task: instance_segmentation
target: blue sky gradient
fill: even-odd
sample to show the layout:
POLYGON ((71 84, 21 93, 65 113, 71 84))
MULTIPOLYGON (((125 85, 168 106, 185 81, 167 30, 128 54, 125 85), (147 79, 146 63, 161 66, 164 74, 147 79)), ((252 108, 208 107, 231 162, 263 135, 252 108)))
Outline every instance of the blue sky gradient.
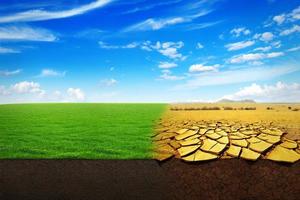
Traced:
POLYGON ((41 102, 209 102, 225 98, 236 100, 243 99, 252 99, 262 102, 300 102, 300 1, 290 0, 283 1, 277 0, 204 0, 200 1, 168 0, 164 1, 142 0, 123 1, 119 0, 83 0, 79 1, 55 0, 36 1, 32 0, 0 0, 0 103, 41 102))

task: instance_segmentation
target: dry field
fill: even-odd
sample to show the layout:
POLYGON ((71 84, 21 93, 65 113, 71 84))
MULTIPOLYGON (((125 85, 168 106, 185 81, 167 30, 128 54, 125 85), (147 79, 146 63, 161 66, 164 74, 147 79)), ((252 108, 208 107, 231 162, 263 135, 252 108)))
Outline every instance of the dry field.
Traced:
POLYGON ((174 156, 185 161, 205 161, 220 158, 240 158, 254 161, 258 159, 265 159, 282 162, 288 162, 293 163, 300 159, 300 104, 278 104, 238 103, 225 103, 223 104, 174 104, 170 105, 168 110, 157 127, 157 130, 153 138, 156 147, 154 156, 159 160, 165 160, 174 156))
POLYGON ((222 121, 235 122, 252 123, 257 122, 272 123, 277 126, 282 127, 289 130, 288 132, 290 137, 296 137, 293 139, 300 139, 300 104, 272 104, 250 103, 225 103, 221 104, 215 103, 195 104, 191 103, 189 104, 174 104, 170 105, 168 111, 164 116, 163 121, 202 121, 200 120, 209 121, 222 121), (198 110, 196 109, 210 108, 214 108, 216 107, 221 109, 219 110, 198 110), (224 110, 224 108, 231 108, 237 110, 224 110), (250 108, 256 108, 256 110, 244 110, 250 108), (170 110, 176 108, 183 109, 181 110, 170 110))
POLYGON ((248 122, 258 122, 256 121, 272 122, 288 127, 295 127, 300 128, 300 104, 269 104, 251 103, 247 104, 243 103, 232 103, 216 104, 212 103, 202 104, 194 104, 174 104, 170 105, 169 112, 167 112, 164 119, 171 120, 228 120, 248 122), (175 108, 190 109, 200 109, 205 108, 212 108, 217 107, 222 110, 184 110, 174 111, 170 110, 175 108), (256 110, 239 110, 242 108, 256 108, 256 110), (232 108, 237 110, 223 110, 227 107, 232 108))

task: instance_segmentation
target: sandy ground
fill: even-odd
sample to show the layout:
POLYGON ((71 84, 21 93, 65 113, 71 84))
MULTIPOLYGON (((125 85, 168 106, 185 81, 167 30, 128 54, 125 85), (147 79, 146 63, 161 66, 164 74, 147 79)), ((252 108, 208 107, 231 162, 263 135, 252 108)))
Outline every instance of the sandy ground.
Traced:
POLYGON ((287 200, 299 199, 300 193, 300 162, 291 165, 287 165, 273 162, 266 160, 260 160, 255 163, 237 159, 215 161, 202 163, 188 164, 176 159, 173 159, 163 163, 159 163, 153 160, 44 160, 0 160, 0 200, 13 199, 31 200, 38 199, 138 199, 242 199, 246 200, 263 199, 289 199, 287 200))

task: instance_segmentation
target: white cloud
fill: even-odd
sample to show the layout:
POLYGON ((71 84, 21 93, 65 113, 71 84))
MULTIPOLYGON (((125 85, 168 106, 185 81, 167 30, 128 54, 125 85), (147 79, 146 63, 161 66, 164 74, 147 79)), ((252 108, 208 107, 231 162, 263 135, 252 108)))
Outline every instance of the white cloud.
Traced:
POLYGON ((298 47, 291 48, 286 51, 290 52, 299 51, 300 50, 300 46, 296 46, 298 47))
POLYGON ((205 72, 214 71, 218 71, 218 69, 217 68, 221 65, 216 64, 211 66, 207 66, 202 64, 194 64, 190 66, 189 71, 190 72, 194 73, 195 72, 205 72))
POLYGON ((251 65, 258 66, 265 64, 261 61, 253 61, 248 63, 251 65))
POLYGON ((23 82, 15 83, 17 84, 11 86, 10 91, 15 93, 20 94, 32 93, 41 95, 45 94, 45 91, 41 89, 40 84, 36 82, 22 81, 23 82))
POLYGON ((0 40, 11 41, 37 41, 52 42, 58 40, 58 39, 54 34, 49 31, 45 29, 38 28, 34 28, 27 26, 6 26, 4 27, 0 27, 0 40))
POLYGON ((168 5, 175 4, 181 1, 182 0, 176 0, 174 1, 161 2, 157 3, 151 4, 147 6, 141 7, 136 7, 127 11, 126 11, 121 14, 130 14, 143 11, 150 10, 156 7, 158 7, 168 5))
POLYGON ((95 1, 90 3, 79 7, 68 10, 58 11, 35 10, 31 10, 23 12, 16 13, 9 15, 2 15, 0 18, 0 23, 22 22, 39 21, 55 19, 66 18, 74 16, 83 14, 87 12, 104 6, 111 2, 111 0, 97 0, 95 1))
POLYGON ((281 15, 274 16, 273 19, 278 25, 281 25, 286 19, 286 15, 285 14, 281 14, 281 15))
POLYGON ((179 59, 183 57, 181 53, 178 53, 177 49, 173 47, 169 47, 167 48, 163 48, 157 51, 159 52, 163 55, 172 59, 179 59))
POLYGON ((274 39, 274 37, 273 33, 269 32, 264 32, 263 34, 262 32, 260 39, 261 41, 268 42, 274 39))
POLYGON ((186 57, 182 55, 182 54, 178 52, 178 49, 181 49, 184 45, 185 44, 181 41, 177 42, 164 42, 162 43, 158 41, 153 45, 149 41, 143 43, 141 48, 148 51, 154 50, 169 58, 174 59, 179 59, 184 60, 186 57))
POLYGON ((300 32, 300 26, 298 25, 294 25, 294 26, 288 29, 284 30, 281 32, 280 33, 281 36, 286 36, 296 32, 300 32))
POLYGON ((229 61, 229 63, 233 64, 249 62, 250 61, 256 61, 271 58, 280 57, 278 56, 282 56, 285 54, 282 52, 273 52, 269 53, 253 53, 237 55, 232 57, 229 61))
POLYGON ((0 76, 2 76, 6 77, 16 75, 20 73, 21 73, 22 70, 21 69, 17 69, 17 70, 10 71, 6 70, 0 70, 0 76))
POLYGON ((98 43, 100 47, 100 48, 105 49, 129 49, 136 48, 140 45, 138 44, 140 43, 134 42, 124 45, 111 45, 107 44, 102 41, 99 41, 98 43))
POLYGON ((300 6, 299 6, 293 10, 289 15, 290 15, 292 19, 291 20, 293 21, 300 20, 300 6))
POLYGON ((0 47, 0 54, 4 54, 15 53, 20 53, 20 51, 15 49, 10 48, 0 47))
POLYGON ((2 95, 8 95, 9 93, 5 86, 1 85, 0 86, 0 95, 4 96, 2 95))
POLYGON ((187 25, 183 28, 186 30, 192 31, 194 30, 198 30, 206 28, 217 25, 218 24, 222 22, 222 20, 218 21, 209 22, 201 23, 192 23, 188 25, 187 25))
POLYGON ((70 97, 72 101, 84 101, 85 99, 85 95, 83 91, 79 88, 68 88, 67 93, 69 97, 70 97))
POLYGON ((38 77, 64 77, 66 73, 66 71, 64 71, 62 72, 51 69, 43 69, 38 77))
POLYGON ((167 69, 177 67, 177 64, 176 63, 164 62, 160 62, 159 66, 158 67, 163 69, 167 69))
POLYGON ((170 80, 174 81, 178 80, 182 80, 186 77, 181 76, 177 76, 169 74, 162 74, 160 77, 161 79, 166 80, 170 80))
POLYGON ((259 51, 266 52, 271 50, 273 48, 271 46, 267 46, 265 47, 259 47, 254 49, 254 51, 259 51))
POLYGON ((178 85, 173 89, 178 90, 195 89, 204 86, 218 85, 222 85, 238 83, 257 81, 267 80, 276 77, 294 72, 299 70, 299 68, 294 66, 290 66, 284 65, 286 66, 272 67, 263 67, 243 68, 235 70, 221 71, 217 72, 204 73, 193 76, 189 79, 183 84, 178 85))
POLYGON ((11 103, 40 102, 73 102, 84 101, 85 99, 85 95, 83 91, 81 89, 77 88, 68 88, 65 93, 58 90, 56 90, 52 92, 47 92, 43 89, 41 87, 39 83, 38 82, 28 81, 23 81, 11 85, 9 86, 0 85, 0 95, 5 96, 5 98, 0 98, 0 103, 11 103))
POLYGON ((298 7, 292 10, 291 12, 287 13, 283 13, 279 15, 277 15, 272 18, 274 22, 278 25, 280 25, 287 22, 293 22, 299 20, 300 20, 300 6, 298 6, 298 7))
POLYGON ((118 81, 112 78, 111 79, 107 79, 101 80, 101 85, 108 86, 109 87, 117 84, 118 82, 118 81))
POLYGON ((299 102, 300 100, 300 84, 298 83, 289 84, 281 82, 278 82, 274 85, 259 85, 255 83, 249 86, 242 88, 237 92, 233 94, 224 96, 223 98, 235 100, 248 99, 253 99, 258 101, 277 102, 299 102))
POLYGON ((197 49, 201 49, 205 47, 199 42, 197 44, 197 49))
POLYGON ((249 29, 246 29, 245 27, 241 27, 239 28, 235 28, 230 31, 230 33, 234 35, 235 37, 239 37, 241 34, 245 35, 249 35, 251 33, 249 29))
POLYGON ((146 51, 156 51, 165 56, 172 59, 178 59, 183 60, 187 57, 184 56, 180 53, 177 51, 180 49, 185 45, 182 41, 174 42, 162 42, 158 41, 154 44, 150 41, 138 42, 134 42, 124 45, 110 45, 100 41, 99 44, 100 48, 107 49, 128 49, 139 48, 146 51))
POLYGON ((275 41, 271 43, 272 46, 276 48, 280 48, 281 46, 281 41, 275 41))
POLYGON ((269 32, 266 32, 262 33, 258 33, 253 36, 254 39, 258 39, 265 42, 268 42, 274 39, 274 37, 275 37, 273 33, 269 32))
POLYGON ((184 76, 180 76, 172 75, 172 72, 170 70, 166 69, 164 70, 162 70, 162 74, 161 74, 159 79, 162 80, 169 80, 173 81, 182 80, 186 78, 184 76))
POLYGON ((128 27, 123 30, 125 32, 136 31, 140 31, 157 30, 173 25, 189 22, 193 21, 193 20, 202 16, 206 15, 212 11, 210 10, 205 10, 203 11, 198 13, 198 14, 186 16, 178 17, 173 17, 158 19, 150 18, 143 21, 135 24, 128 27))
POLYGON ((240 41, 242 42, 230 43, 224 46, 226 47, 228 51, 233 51, 243 49, 250 46, 254 45, 256 43, 253 41, 240 41))
POLYGON ((151 18, 139 23, 138 23, 126 28, 124 31, 126 32, 133 31, 139 31, 154 30, 158 30, 167 26, 173 25, 181 23, 188 21, 182 17, 173 17, 175 18, 159 19, 153 19, 151 18))

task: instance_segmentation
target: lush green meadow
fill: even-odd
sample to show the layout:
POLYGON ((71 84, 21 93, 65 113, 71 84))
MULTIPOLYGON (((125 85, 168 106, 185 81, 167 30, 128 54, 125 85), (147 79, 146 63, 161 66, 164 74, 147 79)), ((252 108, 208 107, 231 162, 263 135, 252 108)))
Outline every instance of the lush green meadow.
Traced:
POLYGON ((96 159, 135 159, 150 158, 152 146, 150 136, 153 130, 155 123, 164 111, 166 106, 165 104, 95 104, 90 103, 84 104, 26 104, 0 105, 0 158, 50 158, 73 158, 96 159))

